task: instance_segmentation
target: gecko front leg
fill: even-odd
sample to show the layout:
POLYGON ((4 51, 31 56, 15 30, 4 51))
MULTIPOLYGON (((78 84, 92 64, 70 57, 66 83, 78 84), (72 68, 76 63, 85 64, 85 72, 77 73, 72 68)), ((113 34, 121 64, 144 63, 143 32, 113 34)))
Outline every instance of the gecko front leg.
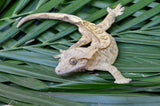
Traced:
POLYGON ((84 35, 83 35, 80 40, 71 46, 70 48, 73 48, 80 47, 87 44, 91 42, 91 39, 84 35))
POLYGON ((131 79, 127 78, 124 77, 121 73, 116 67, 111 65, 109 69, 108 68, 109 71, 115 79, 115 82, 113 83, 122 84, 128 83, 132 80, 131 79))
POLYGON ((114 83, 121 84, 125 84, 130 82, 132 80, 128 78, 125 78, 118 69, 114 66, 110 64, 107 64, 103 63, 99 65, 95 65, 93 69, 91 70, 95 69, 98 70, 107 71, 112 74, 112 75, 115 79, 114 83))
POLYGON ((83 46, 89 43, 90 43, 92 38, 91 37, 91 33, 89 31, 85 30, 86 29, 81 26, 79 26, 79 31, 82 35, 82 36, 79 41, 72 45, 70 48, 74 48, 83 46))
POLYGON ((105 30, 109 29, 112 24, 115 20, 116 17, 123 14, 123 12, 122 11, 126 8, 122 7, 121 8, 121 4, 118 4, 115 9, 112 9, 108 7, 107 9, 108 13, 108 14, 105 18, 101 23, 97 24, 97 26, 104 30, 105 30))

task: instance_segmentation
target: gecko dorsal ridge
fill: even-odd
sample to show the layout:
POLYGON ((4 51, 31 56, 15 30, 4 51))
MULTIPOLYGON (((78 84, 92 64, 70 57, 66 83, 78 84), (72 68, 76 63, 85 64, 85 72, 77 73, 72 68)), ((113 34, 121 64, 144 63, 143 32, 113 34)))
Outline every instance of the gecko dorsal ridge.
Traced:
POLYGON ((97 41, 101 44, 99 44, 99 48, 101 48, 101 49, 105 48, 109 46, 111 42, 110 35, 106 33, 103 29, 99 28, 98 26, 93 23, 83 20, 83 24, 86 29, 94 35, 94 38, 98 39, 91 42, 94 44, 97 44, 93 42, 96 41, 97 41))

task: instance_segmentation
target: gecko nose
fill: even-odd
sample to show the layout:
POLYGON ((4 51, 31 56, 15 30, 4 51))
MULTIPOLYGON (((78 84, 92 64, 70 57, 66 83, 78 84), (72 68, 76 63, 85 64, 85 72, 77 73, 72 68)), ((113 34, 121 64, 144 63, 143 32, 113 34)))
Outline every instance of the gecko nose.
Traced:
POLYGON ((61 70, 58 68, 55 69, 56 74, 60 74, 61 70))

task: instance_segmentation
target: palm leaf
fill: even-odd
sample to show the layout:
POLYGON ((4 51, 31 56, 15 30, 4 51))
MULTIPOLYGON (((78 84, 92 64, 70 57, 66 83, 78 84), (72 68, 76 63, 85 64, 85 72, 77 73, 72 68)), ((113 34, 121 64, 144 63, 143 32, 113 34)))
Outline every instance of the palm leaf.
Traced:
POLYGON ((95 105, 119 105, 117 104, 126 105, 159 105, 159 96, 157 96, 160 91, 160 87, 159 83, 160 79, 159 75, 160 65, 160 42, 160 33, 159 29, 160 17, 159 13, 160 7, 160 3, 155 0, 118 0, 120 1, 111 0, 107 1, 103 0, 73 0, 69 2, 66 0, 22 0, 16 1, 6 0, 8 1, 2 0, 0 4, 0 60, 0 104, 9 104, 17 106, 40 105, 48 106, 59 105, 95 105), (113 83, 113 78, 109 73, 103 72, 95 71, 96 74, 82 73, 69 77, 60 77, 55 74, 54 69, 59 61, 51 56, 58 54, 58 49, 66 49, 78 40, 81 36, 76 27, 75 26, 61 21, 51 20, 33 20, 24 24, 21 28, 16 28, 19 19, 24 16, 31 14, 45 12, 55 12, 73 14, 92 22, 97 23, 101 21, 107 13, 105 8, 108 6, 113 8, 120 3, 126 8, 123 15, 119 16, 108 32, 113 36, 114 36, 118 44, 120 51, 119 56, 114 65, 126 76, 134 80, 129 84, 118 85, 113 83), (65 93, 58 93, 63 92, 65 93))

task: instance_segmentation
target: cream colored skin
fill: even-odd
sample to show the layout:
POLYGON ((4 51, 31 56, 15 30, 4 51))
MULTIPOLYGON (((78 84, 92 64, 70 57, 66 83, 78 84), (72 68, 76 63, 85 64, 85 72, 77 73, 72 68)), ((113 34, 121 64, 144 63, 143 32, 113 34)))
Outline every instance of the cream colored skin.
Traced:
POLYGON ((114 9, 110 9, 109 7, 107 8, 108 14, 104 20, 100 23, 96 25, 93 23, 83 20, 77 16, 60 13, 42 13, 30 15, 24 18, 18 23, 17 28, 25 22, 34 19, 54 19, 66 21, 76 25, 79 29, 79 31, 82 35, 81 39, 76 43, 66 50, 60 50, 61 54, 54 56, 56 58, 60 58, 59 63, 55 70, 58 75, 62 75, 73 72, 78 72, 83 70, 87 70, 91 71, 96 70, 107 71, 111 73, 115 79, 115 83, 121 84, 128 83, 132 80, 124 77, 116 67, 112 65, 115 61, 117 57, 118 53, 118 50, 116 42, 113 37, 109 34, 105 32, 108 28, 109 29, 112 24, 115 20, 116 17, 123 14, 124 7, 123 6, 122 8, 120 4, 114 9), (76 64, 71 64, 71 59, 72 59, 76 60, 76 64), (91 43, 92 44, 88 47, 81 47, 89 43, 91 43))

